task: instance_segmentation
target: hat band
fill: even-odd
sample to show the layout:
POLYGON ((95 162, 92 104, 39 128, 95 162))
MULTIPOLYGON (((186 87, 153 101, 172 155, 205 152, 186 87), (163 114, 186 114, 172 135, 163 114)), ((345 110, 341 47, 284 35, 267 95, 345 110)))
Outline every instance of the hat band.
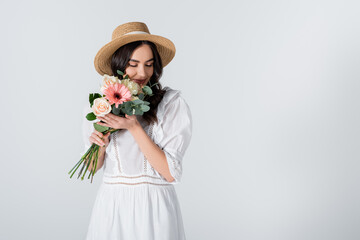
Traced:
POLYGON ((135 34, 150 34, 148 32, 138 31, 132 31, 134 32, 130 32, 122 35, 135 34))

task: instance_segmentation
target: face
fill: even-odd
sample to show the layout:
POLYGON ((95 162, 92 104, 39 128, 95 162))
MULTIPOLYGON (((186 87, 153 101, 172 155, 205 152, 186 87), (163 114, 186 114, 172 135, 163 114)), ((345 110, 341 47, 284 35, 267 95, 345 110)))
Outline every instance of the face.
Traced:
POLYGON ((149 45, 143 44, 135 49, 131 57, 126 68, 125 69, 125 73, 128 74, 129 78, 134 81, 138 83, 142 87, 146 85, 150 79, 153 74, 154 70, 153 63, 154 63, 153 54, 151 49, 149 45))

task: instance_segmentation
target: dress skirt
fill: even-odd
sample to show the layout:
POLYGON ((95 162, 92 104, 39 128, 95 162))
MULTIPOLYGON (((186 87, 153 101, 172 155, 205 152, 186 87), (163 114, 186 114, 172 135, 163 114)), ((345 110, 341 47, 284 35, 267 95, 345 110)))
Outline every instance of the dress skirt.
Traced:
POLYGON ((88 228, 86 240, 186 240, 180 207, 174 186, 170 184, 159 185, 147 184, 139 184, 135 185, 102 183, 97 193, 88 228))

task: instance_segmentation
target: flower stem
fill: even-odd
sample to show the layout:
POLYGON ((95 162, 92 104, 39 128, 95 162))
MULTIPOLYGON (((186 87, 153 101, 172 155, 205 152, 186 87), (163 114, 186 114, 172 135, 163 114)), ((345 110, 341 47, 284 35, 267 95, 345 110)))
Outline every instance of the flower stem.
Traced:
MULTIPOLYGON (((84 160, 83 157, 77 162, 79 163, 75 163, 77 164, 70 170, 68 174, 70 174, 76 167, 80 165, 83 160, 84 160)), ((69 177, 71 178, 73 174, 69 177)))
MULTIPOLYGON (((83 180, 86 173, 90 165, 91 160, 89 160, 87 164, 87 166, 81 179, 82 180, 83 180)), ((95 151, 96 151, 96 150, 95 149, 95 151)))
MULTIPOLYGON (((79 163, 75 164, 75 166, 70 170, 68 174, 70 174, 73 170, 74 168, 78 169, 76 168, 80 163, 81 165, 81 162, 85 159, 87 155, 91 150, 91 148, 94 146, 91 146, 81 158, 78 162, 79 163)), ((70 179, 72 176, 71 174, 71 176, 70 179)))
MULTIPOLYGON (((81 176, 81 180, 83 180, 89 168, 90 164, 91 163, 92 163, 92 167, 88 176, 88 180, 89 179, 91 175, 91 183, 92 183, 94 175, 95 175, 97 168, 99 153, 100 146, 94 143, 91 146, 81 158, 69 172, 68 174, 71 174, 70 179, 73 176, 80 166, 81 166, 77 179, 81 176), (83 173, 84 168, 85 168, 85 172, 83 173)), ((104 135, 108 133, 113 133, 122 129, 119 129, 110 128, 102 133, 104 135)))
MULTIPOLYGON (((92 156, 94 151, 96 147, 95 145, 90 152, 88 161, 91 161, 92 156)), ((83 165, 79 173, 78 178, 80 177, 86 164, 84 162, 83 165)))
POLYGON ((76 168, 73 172, 71 176, 69 177, 71 178, 77 170, 81 164, 82 163, 86 160, 89 154, 90 153, 91 153, 90 149, 91 151, 93 147, 93 144, 89 149, 87 153, 87 155, 84 155, 79 162, 79 163, 76 168))
POLYGON ((98 159, 98 150, 96 153, 95 160, 95 164, 93 174, 92 172, 91 182, 92 184, 93 177, 96 171, 98 159))

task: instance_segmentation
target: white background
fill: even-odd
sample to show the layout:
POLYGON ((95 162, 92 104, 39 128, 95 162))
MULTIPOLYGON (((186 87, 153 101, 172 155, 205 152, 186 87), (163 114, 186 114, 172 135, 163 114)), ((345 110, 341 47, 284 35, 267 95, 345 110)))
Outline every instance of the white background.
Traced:
POLYGON ((87 103, 88 93, 99 91, 100 75, 95 71, 93 60, 98 50, 110 40, 113 29, 120 24, 131 21, 141 21, 147 24, 151 33, 167 37, 175 43, 177 50, 175 58, 164 70, 162 85, 181 90, 192 111, 194 123, 193 139, 184 159, 182 181, 176 188, 181 207, 187 239, 305 240, 360 240, 359 148, 360 142, 360 91, 360 18, 358 1, 264 1, 31 1, 2 1, 0 5, 1 42, 0 47, 1 110, 0 225, 0 239, 84 239, 97 190, 101 182, 102 170, 92 183, 69 178, 67 173, 78 160, 83 147, 81 135, 82 108, 87 103))

